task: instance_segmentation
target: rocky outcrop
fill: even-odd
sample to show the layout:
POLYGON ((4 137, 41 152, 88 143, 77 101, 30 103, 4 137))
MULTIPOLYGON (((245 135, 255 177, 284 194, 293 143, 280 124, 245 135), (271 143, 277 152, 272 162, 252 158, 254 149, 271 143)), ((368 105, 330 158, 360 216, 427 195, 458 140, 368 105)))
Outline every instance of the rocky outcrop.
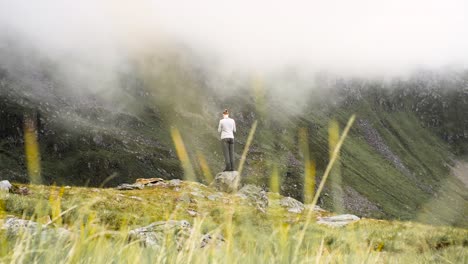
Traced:
POLYGON ((123 183, 116 187, 117 190, 140 190, 144 189, 144 185, 140 184, 131 184, 123 183))
MULTIPOLYGON (((181 250, 185 243, 194 231, 190 223, 185 220, 178 221, 174 220, 170 220, 168 221, 162 221, 153 223, 147 226, 135 229, 129 232, 129 240, 134 240, 141 241, 144 246, 154 248, 158 248, 165 245, 169 241, 173 241, 178 250, 181 250)), ((221 246, 225 241, 224 237, 219 234, 215 235, 211 234, 204 234, 206 235, 201 235, 200 248, 204 248, 210 246, 221 246)))
POLYGON ((288 210, 288 212, 295 213, 300 213, 305 209, 304 204, 297 200, 293 198, 289 197, 283 197, 280 201, 280 205, 288 210))
POLYGON ((212 187, 218 191, 229 193, 233 193, 237 191, 238 189, 240 178, 239 173, 236 171, 225 171, 227 172, 222 172, 217 174, 214 180, 210 185, 212 187))
POLYGON ((160 178, 140 178, 136 180, 135 184, 147 185, 152 184, 156 184, 156 183, 164 181, 164 179, 160 178))
POLYGON ((160 178, 138 178, 134 184, 130 184, 124 183, 116 187, 117 190, 139 190, 143 189, 147 187, 162 187, 177 188, 181 186, 182 181, 179 179, 173 179, 169 181, 165 181, 164 179, 160 178))
POLYGON ((240 189, 237 195, 247 201, 249 205, 254 206, 260 211, 266 214, 266 210, 269 204, 269 201, 266 192, 258 186, 252 185, 248 184, 250 185, 246 185, 240 189))
POLYGON ((162 246, 165 240, 169 235, 173 236, 175 243, 180 250, 185 241, 190 235, 191 229, 191 225, 188 221, 184 220, 179 221, 173 220, 167 221, 161 221, 153 223, 147 226, 134 229, 129 232, 129 240, 137 240, 141 241, 144 246, 151 247, 158 247, 162 246))
POLYGON ((15 237, 23 233, 26 233, 32 235, 40 235, 41 238, 65 238, 65 239, 69 237, 71 233, 67 229, 61 228, 54 228, 49 224, 44 225, 33 221, 21 219, 15 217, 11 217, 6 219, 2 227, 3 230, 6 230, 7 235, 11 237, 15 237))
POLYGON ((348 214, 343 214, 345 215, 341 215, 326 217, 319 217, 317 223, 319 224, 326 225, 332 227, 341 227, 357 221, 361 219, 360 218, 354 215, 348 214))

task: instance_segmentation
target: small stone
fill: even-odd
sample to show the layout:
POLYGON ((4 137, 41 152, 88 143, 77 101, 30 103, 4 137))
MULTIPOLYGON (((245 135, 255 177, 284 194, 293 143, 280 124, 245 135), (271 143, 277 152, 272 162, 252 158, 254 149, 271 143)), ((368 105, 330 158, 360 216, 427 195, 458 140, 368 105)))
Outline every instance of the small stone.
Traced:
POLYGON ((169 181, 169 187, 180 187, 182 182, 180 179, 173 179, 169 181))
POLYGON ((193 210, 189 210, 191 209, 187 210, 187 212, 190 216, 194 217, 198 215, 198 212, 197 212, 193 210))
POLYGON ((206 197, 202 194, 198 192, 190 192, 191 195, 197 197, 204 198, 206 197))
POLYGON ((128 198, 140 201, 143 201, 143 199, 139 197, 135 196, 131 196, 128 198))
POLYGON ((361 219, 360 218, 354 215, 348 214, 343 214, 345 215, 340 215, 328 217, 319 217, 317 223, 319 224, 326 225, 332 227, 341 227, 357 221, 361 219))
POLYGON ((4 181, 0 181, 0 191, 7 191, 7 192, 13 187, 11 183, 7 180, 2 180, 4 181))
POLYGON ((213 195, 209 195, 207 198, 212 201, 216 201, 223 196, 219 195, 220 194, 211 194, 213 195))
POLYGON ((118 202, 122 201, 122 197, 123 198, 127 196, 121 194, 117 194, 115 200, 118 202))

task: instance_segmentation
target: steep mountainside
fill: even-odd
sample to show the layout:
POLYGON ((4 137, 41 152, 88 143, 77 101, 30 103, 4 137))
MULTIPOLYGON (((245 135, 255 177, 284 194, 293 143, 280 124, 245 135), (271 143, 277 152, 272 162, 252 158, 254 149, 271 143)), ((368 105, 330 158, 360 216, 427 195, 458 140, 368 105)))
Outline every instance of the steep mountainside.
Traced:
POLYGON ((377 81, 326 77, 310 83, 292 78, 291 83, 312 87, 298 96, 278 92, 282 84, 275 83, 274 76, 263 76, 263 83, 238 76, 222 76, 212 77, 210 72, 187 59, 178 56, 132 63, 131 69, 118 75, 117 87, 110 90, 88 91, 83 87, 72 87, 64 81, 64 76, 55 73, 54 66, 40 60, 40 64, 25 66, 27 62, 17 62, 15 69, 0 64, 0 178, 26 183, 28 179, 25 167, 23 133, 23 123, 26 115, 36 120, 40 148, 43 183, 100 186, 112 186, 144 177, 183 178, 184 172, 178 159, 171 135, 171 128, 176 128, 181 134, 197 179, 203 182, 209 181, 209 176, 221 170, 223 161, 216 130, 220 110, 229 108, 238 125, 236 153, 240 157, 252 124, 258 120, 258 126, 247 156, 243 178, 244 183, 253 183, 268 188, 271 174, 279 173, 282 193, 303 200, 304 158, 300 148, 298 132, 306 128, 310 156, 315 165, 318 183, 329 160, 329 125, 334 119, 342 129, 352 113, 357 115, 357 120, 344 144, 340 159, 320 200, 320 205, 330 210, 351 212, 363 216, 403 219, 418 219, 424 222, 467 226, 468 203, 465 188, 460 179, 451 175, 451 167, 457 159, 467 154, 468 130, 468 74, 457 72, 440 73, 424 72, 405 80, 377 81), (206 162, 209 171, 201 169, 206 162))

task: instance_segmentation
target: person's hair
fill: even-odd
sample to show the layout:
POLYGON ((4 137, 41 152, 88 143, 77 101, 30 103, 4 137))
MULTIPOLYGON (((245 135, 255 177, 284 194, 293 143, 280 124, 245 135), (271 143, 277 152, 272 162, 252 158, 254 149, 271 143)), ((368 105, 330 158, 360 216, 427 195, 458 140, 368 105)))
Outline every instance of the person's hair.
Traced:
POLYGON ((229 114, 228 109, 226 109, 223 111, 223 115, 228 115, 229 114))

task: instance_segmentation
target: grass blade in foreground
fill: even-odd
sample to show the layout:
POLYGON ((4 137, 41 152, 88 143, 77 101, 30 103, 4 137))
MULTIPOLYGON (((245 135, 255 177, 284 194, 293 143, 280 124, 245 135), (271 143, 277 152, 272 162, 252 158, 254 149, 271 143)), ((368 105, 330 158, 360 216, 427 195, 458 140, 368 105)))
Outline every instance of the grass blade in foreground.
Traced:
POLYGON ((333 165, 337 158, 342 145, 351 127, 355 120, 355 115, 352 115, 348 121, 346 126, 332 154, 321 181, 314 198, 308 212, 305 225, 299 235, 299 238, 294 253, 294 262, 296 262, 299 251, 299 247, 300 247, 304 238, 305 233, 310 223, 313 210, 318 200, 318 199, 333 166, 333 165))

